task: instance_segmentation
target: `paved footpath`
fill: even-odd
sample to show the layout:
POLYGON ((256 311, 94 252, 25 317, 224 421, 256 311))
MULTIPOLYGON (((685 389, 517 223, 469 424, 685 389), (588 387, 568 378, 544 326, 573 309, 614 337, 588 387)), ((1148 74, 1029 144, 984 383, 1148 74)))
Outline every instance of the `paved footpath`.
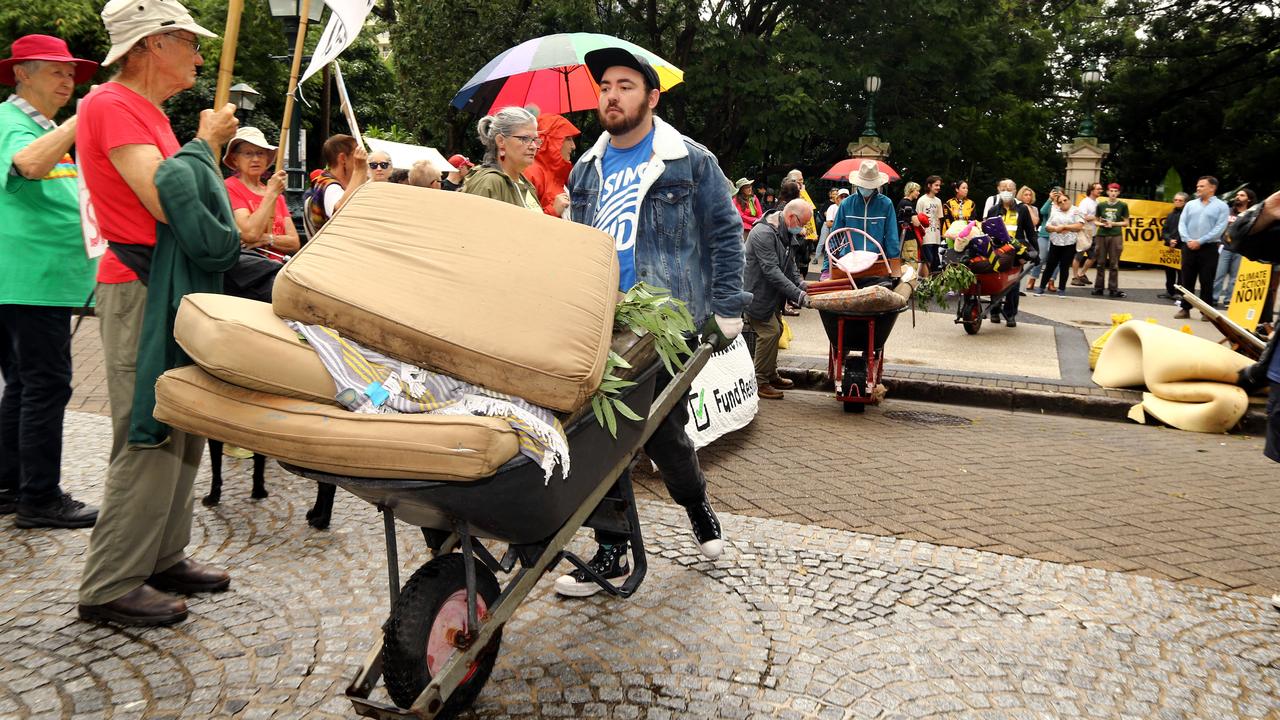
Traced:
MULTIPOLYGON (((1100 527, 1118 527, 1125 513, 1153 526, 1134 535, 1174 534, 1177 518, 1150 519, 1151 513, 1210 513, 1225 527, 1232 515, 1274 525, 1275 505, 1259 506, 1234 481, 1198 482, 1152 506, 1164 487, 1156 477, 1131 483, 1118 448, 1127 448, 1129 466, 1145 465, 1164 443, 1171 454, 1161 472, 1188 469, 1203 449, 1207 465, 1246 461, 1257 452, 1256 441, 1168 434, 1148 429, 1068 420, 966 410, 971 426, 921 425, 873 410, 865 417, 845 417, 829 398, 790 392, 785 402, 768 406, 755 427, 706 452, 713 487, 731 546, 716 563, 700 557, 677 507, 647 500, 640 509, 651 543, 650 578, 631 601, 555 599, 547 581, 508 626, 497 667, 474 717, 747 718, 1280 717, 1280 617, 1264 598, 1143 576, 833 528, 821 524, 885 523, 895 502, 906 536, 912 522, 954 532, 936 506, 975 525, 984 506, 1009 526, 1035 508, 1051 517, 1025 521, 1071 530, 1051 507, 1075 496, 1079 516, 1108 518, 1100 527), (1010 426, 1062 437, 1065 451, 1093 448, 1092 461, 1045 463, 1012 443, 1010 426), (1011 447, 1010 460, 992 475, 948 456, 957 446, 980 452, 1011 447), (780 438, 778 450, 762 450, 769 436, 780 438), (768 492, 779 498, 777 508, 763 507, 768 492), (1162 440, 1140 444, 1141 432, 1162 440), (793 522, 748 514, 803 518, 793 522)), ((89 531, 18 531, 6 517, 0 525, 0 718, 351 718, 341 692, 385 617, 386 601, 379 518, 373 508, 340 492, 331 531, 313 532, 302 520, 313 486, 270 465, 268 499, 248 501, 247 462, 232 463, 221 507, 196 507, 193 548, 198 559, 228 564, 236 575, 230 592, 194 599, 190 621, 171 629, 112 631, 76 621, 72 603, 89 531)), ((68 489, 95 500, 109 440, 108 421, 99 415, 70 414, 65 474, 68 489)), ((424 554, 421 536, 401 530, 406 571, 424 554)), ((937 409, 903 403, 885 410, 937 409)))

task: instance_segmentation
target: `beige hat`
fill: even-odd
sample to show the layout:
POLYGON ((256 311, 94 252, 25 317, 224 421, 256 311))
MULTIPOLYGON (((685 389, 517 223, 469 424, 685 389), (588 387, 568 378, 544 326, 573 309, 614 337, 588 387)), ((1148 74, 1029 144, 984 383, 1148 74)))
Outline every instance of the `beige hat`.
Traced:
POLYGON ((850 174, 849 179, 854 186, 870 189, 877 189, 889 181, 889 176, 885 173, 881 172, 875 160, 863 160, 855 173, 850 174))
POLYGON ((269 144, 261 130, 254 127, 239 127, 233 138, 227 145, 222 161, 226 165, 235 169, 230 162, 230 157, 239 143, 244 142, 271 151, 276 151, 278 146, 269 144))
POLYGON ((115 62, 141 39, 153 35, 167 33, 177 30, 185 30, 204 37, 218 37, 214 33, 197 24, 186 8, 176 0, 110 0, 100 13, 111 42, 111 47, 102 65, 107 66, 115 62))

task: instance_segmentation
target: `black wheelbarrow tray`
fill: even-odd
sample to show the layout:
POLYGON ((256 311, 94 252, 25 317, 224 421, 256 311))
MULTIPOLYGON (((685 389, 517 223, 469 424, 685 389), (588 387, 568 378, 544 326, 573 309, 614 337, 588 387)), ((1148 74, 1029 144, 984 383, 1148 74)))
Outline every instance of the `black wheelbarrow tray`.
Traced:
POLYGON ((712 353, 710 344, 702 344, 655 400, 653 388, 663 364, 655 359, 631 378, 636 384, 622 391, 624 403, 644 421, 629 421, 619 415, 616 439, 598 423, 588 405, 565 422, 572 468, 567 479, 557 470, 545 484, 541 468, 521 454, 504 465, 491 477, 464 483, 415 480, 384 480, 336 475, 282 462, 285 469, 309 479, 337 485, 379 508, 383 515, 391 607, 382 638, 374 645, 346 692, 358 715, 374 718, 451 718, 468 707, 479 695, 496 661, 503 627, 545 573, 565 559, 614 596, 629 597, 647 573, 644 548, 630 480, 622 474, 661 421, 687 393, 692 381, 712 353), (580 527, 627 533, 631 537, 632 573, 619 587, 590 571, 583 560, 565 549, 580 527), (433 555, 401 588, 394 520, 421 528, 433 555), (382 676, 395 706, 369 698, 382 676), (501 560, 479 541, 483 539, 507 545, 501 560), (510 575, 504 586, 496 579, 499 574, 510 575))

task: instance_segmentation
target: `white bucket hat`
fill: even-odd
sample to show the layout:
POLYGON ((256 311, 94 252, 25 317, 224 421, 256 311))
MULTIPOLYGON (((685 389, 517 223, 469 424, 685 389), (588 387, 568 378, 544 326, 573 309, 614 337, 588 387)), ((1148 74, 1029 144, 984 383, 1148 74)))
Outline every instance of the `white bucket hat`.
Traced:
POLYGON ((111 42, 111 47, 102 65, 109 66, 122 56, 141 39, 153 35, 167 33, 178 30, 185 30, 204 37, 218 37, 214 33, 197 24, 186 8, 176 0, 110 0, 103 9, 101 15, 111 42))
POLYGON ((877 189, 889 181, 889 176, 885 173, 881 172, 875 160, 863 160, 857 171, 849 176, 850 183, 855 186, 870 189, 877 189))
MULTIPOLYGON (((231 141, 227 144, 222 161, 226 165, 235 169, 230 162, 230 158, 238 144, 244 142, 269 151, 276 151, 279 147, 269 143, 260 129, 253 127, 240 127, 231 141)), ((274 160, 268 164, 272 164, 274 160)))

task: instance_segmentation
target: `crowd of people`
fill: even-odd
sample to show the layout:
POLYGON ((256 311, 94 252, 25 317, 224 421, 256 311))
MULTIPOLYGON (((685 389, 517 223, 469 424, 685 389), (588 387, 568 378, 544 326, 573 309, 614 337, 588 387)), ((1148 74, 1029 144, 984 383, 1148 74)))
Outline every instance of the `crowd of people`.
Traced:
MULTIPOLYGON (((955 182, 944 201, 942 177, 907 183, 897 204, 884 192, 890 179, 874 160, 863 161, 821 209, 810 196, 801 170, 788 171, 775 193, 745 177, 731 184, 711 153, 660 119, 658 74, 642 56, 614 47, 590 52, 585 63, 600 89, 598 111, 602 134, 574 160, 580 130, 562 116, 523 107, 498 108, 475 125, 484 154, 479 164, 455 153, 444 169, 423 160, 399 169, 385 151, 369 152, 350 135, 334 135, 323 143, 324 167, 312 174, 300 233, 284 200, 286 173, 273 167, 278 148, 254 127, 239 127, 233 105, 202 111, 196 136, 184 144, 174 135, 163 103, 195 83, 205 29, 177 2, 144 3, 110 0, 101 13, 112 48, 102 63, 116 72, 82 99, 77 113, 58 125, 53 119, 97 68, 53 36, 20 37, 0 65, 0 81, 15 91, 0 107, 0 158, 7 192, 0 195, 0 240, 11 261, 0 265, 0 364, 6 384, 0 407, 0 513, 15 513, 19 527, 93 528, 79 592, 79 615, 86 620, 139 626, 178 622, 188 615, 183 594, 226 590, 230 573, 188 558, 194 480, 205 442, 153 420, 154 380, 175 361, 172 313, 183 294, 218 290, 248 252, 278 265, 328 222, 366 182, 401 182, 431 191, 468 193, 599 229, 615 242, 623 291, 641 281, 670 290, 700 323, 699 334, 723 351, 748 323, 756 335, 755 372, 760 397, 777 400, 791 383, 776 371, 781 319, 807 306, 811 257, 825 281, 833 271, 825 247, 831 235, 853 228, 852 246, 916 264, 922 276, 942 270, 943 231, 950 223, 995 218, 1044 261, 1025 289, 1039 295, 1091 284, 1086 272, 1095 269, 1092 294, 1122 297, 1117 270, 1129 213, 1117 185, 1095 184, 1078 204, 1059 187, 1039 206, 1034 191, 1005 178, 979 210, 965 181, 955 182), (71 314, 91 297, 99 319, 112 419, 112 440, 100 509, 74 499, 59 487, 64 412, 71 393, 71 314), (78 183, 82 184, 107 250, 96 262, 87 254, 78 183)), ((1230 277, 1240 257, 1220 247, 1224 229, 1257 198, 1243 191, 1233 210, 1216 197, 1217 179, 1198 180, 1195 199, 1181 197, 1164 233, 1183 253, 1182 283, 1214 301, 1230 290, 1214 276, 1230 277)), ((685 431, 688 407, 679 402, 646 446, 673 500, 685 509, 701 552, 715 559, 725 546, 693 445, 685 431)), ((629 574, 628 537, 601 532, 589 569, 599 577, 615 581, 629 574)), ((589 574, 578 569, 555 580, 557 593, 581 597, 601 590, 589 574)), ((1020 293, 1012 292, 992 315, 1015 327, 1020 293)))

